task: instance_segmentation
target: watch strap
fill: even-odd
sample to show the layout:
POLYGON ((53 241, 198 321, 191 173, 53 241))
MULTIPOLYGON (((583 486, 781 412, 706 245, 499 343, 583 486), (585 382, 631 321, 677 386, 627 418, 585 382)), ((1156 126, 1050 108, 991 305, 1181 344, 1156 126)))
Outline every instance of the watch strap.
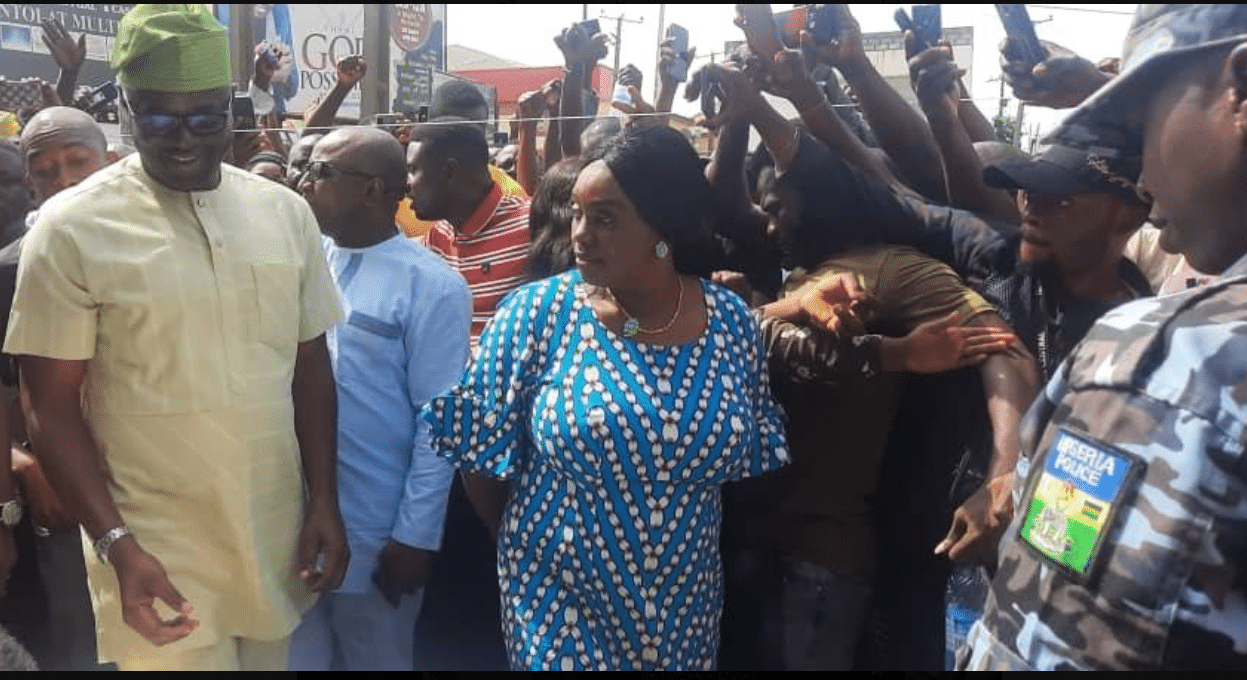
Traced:
POLYGON ((101 562, 109 563, 108 555, 111 548, 114 543, 121 538, 132 534, 131 530, 125 525, 111 529, 94 542, 93 546, 97 555, 101 562))

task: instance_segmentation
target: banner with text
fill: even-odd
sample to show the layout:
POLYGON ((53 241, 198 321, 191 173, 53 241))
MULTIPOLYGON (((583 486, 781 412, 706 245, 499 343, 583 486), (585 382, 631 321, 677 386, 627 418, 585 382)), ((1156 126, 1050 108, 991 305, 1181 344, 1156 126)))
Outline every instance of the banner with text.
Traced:
MULTIPOLYGON (((333 88, 337 78, 336 63, 345 57, 363 53, 364 9, 363 4, 253 4, 252 37, 255 43, 266 42, 279 56, 280 70, 271 83, 270 91, 277 103, 276 112, 300 115, 317 103, 333 88)), ((339 109, 338 117, 358 119, 360 107, 360 87, 354 87, 339 109)), ((225 26, 230 26, 230 11, 239 5, 215 5, 216 16, 225 26)))

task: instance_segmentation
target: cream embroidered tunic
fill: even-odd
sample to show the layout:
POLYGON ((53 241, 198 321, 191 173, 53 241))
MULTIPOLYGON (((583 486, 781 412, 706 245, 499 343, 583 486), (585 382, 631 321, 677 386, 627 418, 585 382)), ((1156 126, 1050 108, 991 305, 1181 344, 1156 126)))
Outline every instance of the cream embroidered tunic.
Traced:
MULTIPOLYGON (((294 429, 291 385, 298 343, 316 338, 341 320, 341 309, 323 254, 315 218, 301 197, 273 183, 224 165, 219 188, 202 192, 175 192, 158 185, 146 174, 136 153, 50 200, 24 242, 5 352, 88 362, 82 397, 87 424, 112 475, 110 488, 120 512, 144 548, 161 559, 173 583, 192 604, 201 627, 176 644, 192 650, 230 636, 276 640, 289 634, 314 598, 295 577, 296 546, 303 515, 301 462, 294 429)), ((114 570, 86 551, 101 659, 114 660, 143 653, 149 644, 122 621, 114 570)))

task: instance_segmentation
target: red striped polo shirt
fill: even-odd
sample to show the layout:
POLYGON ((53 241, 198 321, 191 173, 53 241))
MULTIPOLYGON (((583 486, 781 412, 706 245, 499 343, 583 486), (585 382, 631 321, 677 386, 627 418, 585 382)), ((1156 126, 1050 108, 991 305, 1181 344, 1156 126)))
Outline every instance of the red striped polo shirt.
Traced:
POLYGON ((474 305, 471 332, 473 345, 501 299, 525 281, 529 240, 529 200, 525 197, 505 195, 496 182, 491 191, 458 232, 447 220, 438 221, 423 239, 425 244, 440 255, 465 278, 472 292, 474 305))

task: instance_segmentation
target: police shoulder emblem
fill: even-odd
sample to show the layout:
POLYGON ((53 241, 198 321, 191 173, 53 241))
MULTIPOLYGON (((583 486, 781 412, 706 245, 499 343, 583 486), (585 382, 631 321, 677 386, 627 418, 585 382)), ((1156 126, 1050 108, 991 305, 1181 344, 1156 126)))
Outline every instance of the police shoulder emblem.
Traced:
POLYGON ((1019 527, 1019 539, 1042 557, 1082 581, 1091 577, 1099 555, 1113 526, 1113 518, 1122 504, 1128 502, 1144 466, 1140 459, 1116 448, 1062 429, 1056 435, 1020 508, 1026 515, 1019 527))

